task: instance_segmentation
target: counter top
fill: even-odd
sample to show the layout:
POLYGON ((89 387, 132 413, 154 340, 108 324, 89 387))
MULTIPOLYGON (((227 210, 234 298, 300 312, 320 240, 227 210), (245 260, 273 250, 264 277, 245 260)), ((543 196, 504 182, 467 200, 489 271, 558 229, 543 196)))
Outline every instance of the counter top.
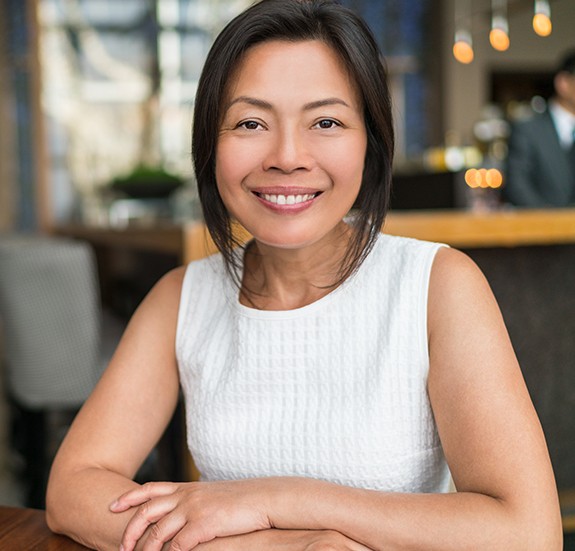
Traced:
MULTIPOLYGON (((512 210, 480 213, 456 210, 432 211, 396 211, 389 214, 383 229, 385 233, 440 242, 459 248, 512 247, 534 245, 547 245, 575 243, 575 209, 544 209, 530 210, 516 209, 512 210)), ((55 229, 55 233, 88 240, 96 245, 130 248, 176 255, 183 264, 216 251, 215 247, 202 222, 191 222, 184 225, 167 225, 147 227, 108 228, 84 226, 78 224, 61 226, 55 229)), ((240 229, 240 239, 246 239, 249 235, 240 229)))
POLYGON ((435 211, 431 212, 415 211, 394 212, 390 213, 384 227, 386 233, 441 242, 460 248, 510 247, 515 246, 575 243, 575 209, 565 209, 531 210, 516 209, 512 210, 478 213, 463 211, 435 211))
MULTIPOLYGON (((458 248, 474 248, 505 247, 575 243, 575 209, 523 210, 514 210, 478 213, 456 210, 434 211, 398 211, 389 213, 383 229, 384 233, 445 243, 458 248)), ((203 257, 207 254, 215 252, 215 247, 203 223, 190 223, 185 228, 184 244, 185 250, 184 256, 188 261, 203 257)), ((246 239, 247 233, 243 231, 240 238, 246 239)))
POLYGON ((86 240, 95 245, 120 247, 152 252, 180 255, 183 248, 183 233, 181 225, 163 223, 159 225, 151 226, 145 225, 141 226, 133 225, 124 227, 84 225, 79 222, 60 225, 53 229, 53 233, 63 236, 86 240))

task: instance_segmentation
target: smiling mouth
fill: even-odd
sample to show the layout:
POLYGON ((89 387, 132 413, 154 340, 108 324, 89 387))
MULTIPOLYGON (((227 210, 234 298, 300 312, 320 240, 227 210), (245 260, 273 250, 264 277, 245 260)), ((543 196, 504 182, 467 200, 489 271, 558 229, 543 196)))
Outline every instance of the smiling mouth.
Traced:
POLYGON ((280 194, 270 194, 260 193, 254 192, 257 196, 271 203, 281 205, 291 205, 300 204, 311 200, 318 196, 322 192, 318 192, 309 194, 286 195, 280 194))

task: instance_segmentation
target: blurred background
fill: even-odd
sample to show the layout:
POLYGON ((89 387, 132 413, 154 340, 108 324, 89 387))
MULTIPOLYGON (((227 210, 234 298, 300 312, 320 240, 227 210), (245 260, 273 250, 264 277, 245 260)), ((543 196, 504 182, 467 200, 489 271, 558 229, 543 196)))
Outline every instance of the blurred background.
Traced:
MULTIPOLYGON (((0 65, 3 77, 0 92, 2 119, 0 158, 2 189, 0 197, 0 228, 26 228, 49 227, 74 220, 90 223, 124 223, 128 218, 185 218, 196 215, 189 154, 191 117, 197 80, 208 48, 223 24, 249 4, 249 0, 33 0, 25 1, 7 0, 2 3, 0 65), (183 184, 175 201, 124 202, 115 206, 114 182, 140 168, 161 169, 178 177, 183 184)), ((499 208, 498 193, 458 189, 459 196, 453 197, 454 178, 444 172, 460 173, 465 168, 502 169, 510 121, 542 110, 553 91, 552 75, 561 54, 575 43, 572 33, 575 12, 572 0, 548 1, 552 32, 543 38, 533 30, 534 2, 523 0, 403 0, 345 0, 368 20, 387 59, 394 102, 397 137, 396 177, 396 208, 476 207, 499 208), (494 13, 503 13, 510 43, 504 52, 489 44, 494 13), (457 62, 453 53, 454 37, 462 36, 472 43, 473 62, 457 62), (423 174, 436 175, 420 181, 423 174)), ((506 185, 496 176, 489 181, 490 186, 506 185)), ((154 194, 152 189, 131 191, 154 194)))
MULTIPOLYGON (((93 253, 98 300, 109 317, 103 327, 116 323, 120 329, 153 283, 170 268, 195 257, 190 227, 201 220, 190 157, 192 113, 197 82, 208 49, 223 25, 252 2, 242 0, 2 0, 0 8, 0 244, 22 233, 87 243, 93 253)), ((484 270, 500 302, 529 387, 546 432, 560 489, 575 488, 575 357, 573 308, 575 304, 575 213, 570 204, 522 213, 505 198, 508 145, 512 125, 544 112, 553 91, 553 74, 563 53, 575 47, 575 2, 571 0, 342 0, 368 20, 386 58, 392 91, 397 139, 390 231, 447 242, 468 252, 484 270)), ((13 381, 7 377, 1 434, 5 486, 0 485, 0 503, 25 501, 20 487, 10 474, 19 469, 9 419, 13 381)), ((10 369, 10 348, 5 331, 3 351, 5 371, 10 369)))

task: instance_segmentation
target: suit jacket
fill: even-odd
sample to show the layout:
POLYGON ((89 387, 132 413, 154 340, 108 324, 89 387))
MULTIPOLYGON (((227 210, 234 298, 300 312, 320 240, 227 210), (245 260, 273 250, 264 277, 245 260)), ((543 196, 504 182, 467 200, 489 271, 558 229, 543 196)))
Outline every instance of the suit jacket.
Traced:
POLYGON ((510 135, 506 172, 506 181, 503 190, 504 198, 514 205, 528 207, 544 207, 548 206, 563 207, 573 203, 575 199, 575 169, 570 162, 570 154, 562 148, 551 115, 546 112, 530 119, 515 124, 510 135))

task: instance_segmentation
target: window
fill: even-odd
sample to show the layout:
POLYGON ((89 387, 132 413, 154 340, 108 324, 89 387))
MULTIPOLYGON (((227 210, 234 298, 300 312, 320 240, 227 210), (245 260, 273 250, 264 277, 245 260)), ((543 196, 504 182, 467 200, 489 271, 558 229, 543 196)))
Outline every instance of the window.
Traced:
POLYGON ((56 200, 56 218, 63 219, 73 208, 76 191, 89 197, 116 176, 130 172, 138 164, 159 165, 186 178, 191 178, 190 142, 192 110, 197 82, 207 52, 215 36, 226 22, 246 7, 250 0, 220 1, 202 0, 38 0, 38 13, 40 29, 40 59, 43 72, 42 102, 47 120, 49 154, 52 168, 51 180, 56 200))
MULTIPOLYGON (((45 113, 51 173, 49 177, 54 197, 54 215, 57 221, 68 218, 77 196, 92 197, 116 176, 126 174, 139 164, 159 165, 186 178, 192 179, 190 152, 192 112, 197 82, 206 54, 215 36, 227 21, 251 4, 250 0, 58 0, 37 0, 40 30, 40 59, 42 70, 42 104, 45 113)), ((430 111, 440 121, 438 110, 429 111, 437 63, 428 63, 430 28, 438 27, 428 23, 434 0, 341 0, 369 22, 387 60, 394 106, 397 142, 397 155, 400 160, 421 153, 430 143, 433 131, 440 132, 439 124, 430 121, 430 111)))

